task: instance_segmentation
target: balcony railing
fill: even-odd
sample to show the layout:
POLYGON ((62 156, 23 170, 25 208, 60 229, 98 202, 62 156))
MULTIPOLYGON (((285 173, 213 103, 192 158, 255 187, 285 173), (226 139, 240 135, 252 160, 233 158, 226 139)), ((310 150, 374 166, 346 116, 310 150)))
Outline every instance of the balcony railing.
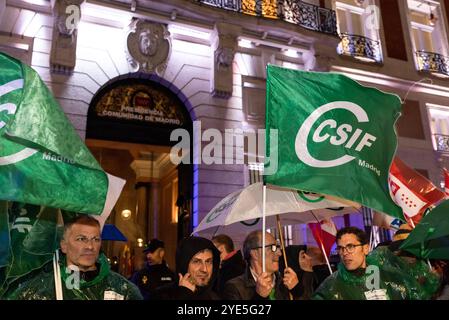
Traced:
POLYGON ((282 20, 312 30, 333 35, 337 35, 336 14, 334 10, 319 7, 302 1, 294 0, 196 0, 197 2, 222 9, 234 11, 249 15, 267 18, 282 20))
POLYGON ((449 76, 449 57, 447 57, 437 53, 422 51, 416 52, 418 65, 418 71, 423 71, 432 73, 436 75, 445 76, 449 76))
POLYGON ((436 151, 443 153, 449 153, 449 137, 448 135, 438 134, 433 134, 435 143, 436 145, 436 151))
POLYGON ((337 52, 341 55, 345 55, 353 57, 363 61, 381 63, 382 61, 382 57, 380 47, 380 42, 363 36, 357 35, 353 35, 344 33, 340 35, 341 41, 337 48, 337 52))

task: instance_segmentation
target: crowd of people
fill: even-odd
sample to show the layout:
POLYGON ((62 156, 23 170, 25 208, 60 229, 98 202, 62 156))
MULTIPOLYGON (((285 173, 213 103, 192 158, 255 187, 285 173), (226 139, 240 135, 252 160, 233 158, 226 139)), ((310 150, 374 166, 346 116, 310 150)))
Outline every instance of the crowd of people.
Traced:
MULTIPOLYGON (((304 300, 315 299, 360 300, 449 299, 448 272, 447 261, 423 261, 399 249, 400 245, 411 230, 405 225, 397 232, 392 242, 382 244, 369 253, 369 240, 366 232, 354 227, 347 227, 339 230, 336 237, 336 248, 341 261, 334 272, 326 262, 320 249, 316 247, 290 246, 286 248, 286 267, 278 242, 271 233, 265 233, 265 246, 262 247, 263 231, 254 231, 247 235, 241 251, 235 248, 232 239, 226 235, 218 235, 211 239, 193 236, 183 239, 177 247, 175 272, 170 269, 164 259, 165 253, 164 243, 157 239, 151 240, 144 251, 147 260, 143 269, 135 272, 129 280, 110 269, 107 259, 101 251, 101 229, 97 220, 89 216, 82 215, 65 224, 63 236, 60 243, 62 291, 64 299, 97 300, 221 300, 304 300), (265 250, 265 264, 263 258, 263 250, 265 250)), ((8 299, 56 300, 54 268, 50 263, 26 280, 19 283, 8 295, 8 299)))

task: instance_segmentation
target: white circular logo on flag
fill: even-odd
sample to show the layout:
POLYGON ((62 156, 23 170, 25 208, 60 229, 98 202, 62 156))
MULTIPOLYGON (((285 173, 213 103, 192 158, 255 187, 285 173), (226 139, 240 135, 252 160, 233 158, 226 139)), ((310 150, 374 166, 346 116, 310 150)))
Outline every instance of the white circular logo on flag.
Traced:
MULTIPOLYGON (((295 142, 295 151, 299 160, 312 167, 321 168, 329 168, 343 165, 355 159, 355 157, 347 154, 338 158, 331 160, 322 160, 314 158, 309 151, 309 146, 307 142, 312 128, 314 124, 320 122, 320 117, 327 112, 338 109, 346 110, 352 113, 356 118, 359 123, 369 122, 368 116, 364 109, 358 105, 354 103, 346 101, 335 101, 319 107, 308 116, 301 126, 297 134, 295 142)), ((335 119, 328 119, 321 122, 313 133, 312 139, 315 144, 322 143, 328 140, 331 145, 344 147, 348 149, 354 148, 358 153, 365 147, 371 147, 372 143, 378 138, 366 132, 363 134, 362 130, 358 128, 353 128, 352 124, 344 123, 339 125, 335 119), (324 133, 328 128, 335 129, 335 134, 324 133)))
MULTIPOLYGON (((24 147, 17 151, 18 148, 12 148, 13 150, 7 146, 11 145, 5 141, 0 141, 0 166, 7 165, 19 162, 35 154, 38 150, 30 148, 24 147)), ((7 83, 1 86, 0 87, 0 97, 6 94, 15 90, 23 88, 23 79, 19 79, 7 83)), ((13 116, 16 112, 17 108, 16 104, 12 103, 7 103, 0 105, 0 114, 13 116)), ((7 123, 4 117, 0 117, 0 130, 4 128, 7 123)))

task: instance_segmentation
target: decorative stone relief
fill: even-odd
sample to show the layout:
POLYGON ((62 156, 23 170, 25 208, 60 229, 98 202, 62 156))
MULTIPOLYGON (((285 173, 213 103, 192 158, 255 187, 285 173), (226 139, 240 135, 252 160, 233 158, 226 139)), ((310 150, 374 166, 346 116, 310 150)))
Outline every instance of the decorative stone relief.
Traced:
POLYGON ((157 23, 153 23, 140 19, 136 19, 130 24, 126 39, 127 43, 127 48, 126 52, 129 65, 133 72, 140 71, 151 73, 153 72, 161 76, 163 75, 167 66, 167 62, 171 53, 171 44, 170 35, 165 25, 157 23))
POLYGON ((53 30, 52 45, 50 57, 50 61, 51 71, 55 73, 70 74, 72 73, 76 63, 77 28, 81 15, 81 10, 80 6, 84 0, 60 0, 52 2, 53 6, 53 15, 54 19, 53 30))
POLYGON ((329 72, 335 58, 324 55, 320 55, 316 54, 315 57, 314 65, 312 69, 314 71, 325 72, 329 72))
POLYGON ((335 64, 335 61, 338 56, 335 48, 336 48, 340 39, 335 37, 325 42, 317 43, 319 42, 314 43, 311 51, 303 54, 306 70, 316 71, 323 72, 330 72, 331 66, 335 64))
POLYGON ((213 96, 226 99, 231 97, 233 88, 233 70, 232 66, 237 46, 237 38, 240 33, 241 27, 218 22, 215 26, 214 33, 212 37, 212 44, 214 51, 214 55, 212 72, 211 91, 213 96))

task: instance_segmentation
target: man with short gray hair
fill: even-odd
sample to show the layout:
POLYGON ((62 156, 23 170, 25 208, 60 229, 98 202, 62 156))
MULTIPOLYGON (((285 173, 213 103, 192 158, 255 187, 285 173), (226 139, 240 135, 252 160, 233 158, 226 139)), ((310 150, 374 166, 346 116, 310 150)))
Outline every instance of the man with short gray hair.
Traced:
MULTIPOLYGON (((79 215, 69 222, 65 224, 63 237, 60 243, 62 253, 60 263, 63 300, 141 300, 142 298, 138 288, 128 280, 111 270, 106 256, 100 252, 101 244, 101 232, 99 223, 95 218, 85 215, 79 215)), ((10 297, 10 299, 27 300, 56 300, 54 270, 50 262, 33 278, 21 284, 10 297)))

